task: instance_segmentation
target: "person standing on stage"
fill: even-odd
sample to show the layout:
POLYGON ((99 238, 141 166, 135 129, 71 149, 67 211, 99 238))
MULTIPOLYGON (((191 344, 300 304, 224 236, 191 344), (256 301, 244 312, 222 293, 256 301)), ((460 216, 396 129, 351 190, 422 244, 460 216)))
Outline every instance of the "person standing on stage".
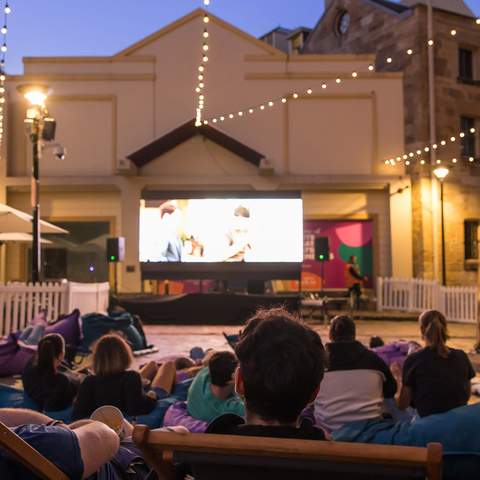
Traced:
POLYGON ((353 310, 360 310, 360 298, 361 298, 363 282, 367 281, 368 277, 361 274, 357 259, 355 256, 350 256, 347 264, 346 262, 344 276, 345 280, 345 284, 348 289, 348 291, 351 301, 351 305, 353 310))

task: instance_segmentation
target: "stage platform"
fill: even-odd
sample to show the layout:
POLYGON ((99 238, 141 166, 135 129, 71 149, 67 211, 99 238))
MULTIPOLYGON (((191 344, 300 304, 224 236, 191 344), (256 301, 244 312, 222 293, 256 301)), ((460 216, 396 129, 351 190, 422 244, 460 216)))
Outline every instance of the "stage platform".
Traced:
POLYGON ((298 312, 300 305, 300 297, 296 295, 263 295, 224 293, 195 293, 171 296, 145 295, 122 295, 118 297, 119 304, 132 314, 138 314, 146 324, 203 325, 242 325, 258 308, 270 308, 278 306, 282 306, 293 312, 298 312))

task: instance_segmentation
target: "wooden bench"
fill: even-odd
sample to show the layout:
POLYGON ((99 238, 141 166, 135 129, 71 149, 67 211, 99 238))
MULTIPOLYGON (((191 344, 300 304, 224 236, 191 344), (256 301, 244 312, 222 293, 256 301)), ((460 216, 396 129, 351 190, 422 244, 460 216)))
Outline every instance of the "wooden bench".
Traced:
POLYGON ((230 480, 243 479, 253 480, 286 478, 299 479, 361 479, 365 480, 388 479, 406 480, 415 479, 441 480, 442 476, 442 448, 440 444, 430 444, 425 448, 298 440, 271 438, 180 433, 152 431, 147 426, 135 426, 133 441, 142 452, 146 461, 158 473, 160 480, 173 480, 175 476, 175 464, 189 464, 196 480, 226 479, 230 480))
MULTIPOLYGON (((20 463, 36 474, 40 478, 44 480, 68 480, 68 477, 56 466, 7 427, 7 426, 0 422, 0 450, 6 451, 20 463)), ((0 474, 1 479, 1 471, 0 474)))

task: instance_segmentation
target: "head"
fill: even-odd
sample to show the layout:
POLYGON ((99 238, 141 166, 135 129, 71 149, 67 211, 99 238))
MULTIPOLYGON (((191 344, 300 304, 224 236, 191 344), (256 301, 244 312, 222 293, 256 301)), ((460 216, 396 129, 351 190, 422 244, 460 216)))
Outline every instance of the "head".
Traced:
POLYGON ((244 232, 248 231, 248 227, 250 218, 250 212, 248 208, 241 205, 234 210, 234 229, 239 231, 244 232))
POLYGON ((224 351, 220 352, 217 352, 212 355, 208 363, 208 367, 210 375, 211 383, 214 386, 223 388, 224 387, 229 387, 233 390, 233 382, 234 374, 238 364, 238 362, 234 354, 228 351, 224 351))
POLYGON ((352 318, 348 316, 340 315, 342 316, 337 316, 332 319, 330 324, 329 335, 330 341, 334 343, 343 342, 351 342, 355 341, 356 337, 356 327, 354 322, 352 318))
POLYGON ((99 339, 94 348, 93 355, 93 369, 96 375, 104 376, 121 373, 128 370, 132 362, 132 352, 130 347, 126 341, 121 337, 115 334, 111 334, 103 336, 99 339))
POLYGON ((373 336, 370 338, 369 347, 372 348, 376 348, 381 347, 385 345, 385 343, 381 337, 379 336, 373 336))
POLYGON ((65 343, 63 337, 57 333, 52 333, 43 337, 38 344, 36 362, 39 375, 40 374, 55 374, 65 355, 65 343))
POLYGON ((259 312, 249 320, 235 349, 239 363, 239 367, 236 372, 235 384, 237 392, 245 398, 248 419, 254 416, 262 421, 283 424, 292 424, 296 422, 303 409, 316 398, 324 374, 325 358, 324 348, 319 335, 284 309, 278 308, 259 312))
POLYGON ((354 256, 350 256, 349 258, 349 262, 347 263, 352 264, 356 264, 357 262, 357 258, 354 256))
POLYGON ((447 322, 445 317, 441 312, 434 310, 430 310, 421 314, 419 318, 420 330, 427 347, 434 349, 438 354, 439 356, 444 358, 448 357, 449 351, 446 345, 448 338, 447 322))

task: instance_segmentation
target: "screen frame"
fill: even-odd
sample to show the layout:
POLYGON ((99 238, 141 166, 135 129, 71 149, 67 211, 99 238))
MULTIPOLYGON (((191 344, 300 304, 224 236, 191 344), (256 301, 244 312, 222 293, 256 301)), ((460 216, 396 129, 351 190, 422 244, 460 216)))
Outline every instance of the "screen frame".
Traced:
MULTIPOLYGON (((242 279, 251 280, 261 280, 265 281, 279 279, 292 280, 300 280, 303 261, 297 262, 219 262, 204 263, 190 262, 185 263, 163 262, 140 262, 142 280, 209 280, 213 279, 226 280, 242 279)), ((302 191, 292 190, 260 191, 237 190, 144 190, 141 197, 142 200, 191 199, 302 199, 302 191)))

